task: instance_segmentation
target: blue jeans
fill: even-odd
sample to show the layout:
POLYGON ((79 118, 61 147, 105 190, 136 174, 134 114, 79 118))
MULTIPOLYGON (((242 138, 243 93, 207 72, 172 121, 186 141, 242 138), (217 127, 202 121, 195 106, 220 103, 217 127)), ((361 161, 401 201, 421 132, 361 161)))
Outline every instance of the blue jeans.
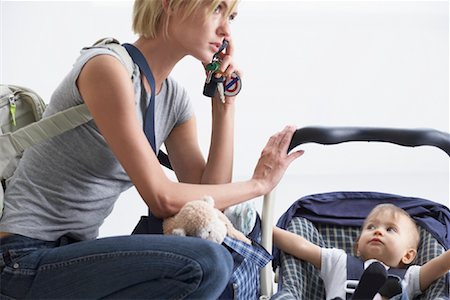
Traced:
POLYGON ((69 239, 63 237, 55 243, 33 239, 18 235, 13 235, 0 239, 0 268, 1 272, 0 291, 1 298, 60 299, 98 299, 102 298, 121 299, 137 299, 141 298, 152 299, 217 299, 224 289, 232 273, 233 261, 229 252, 221 245, 198 238, 155 235, 137 235, 105 238, 71 243, 69 239))

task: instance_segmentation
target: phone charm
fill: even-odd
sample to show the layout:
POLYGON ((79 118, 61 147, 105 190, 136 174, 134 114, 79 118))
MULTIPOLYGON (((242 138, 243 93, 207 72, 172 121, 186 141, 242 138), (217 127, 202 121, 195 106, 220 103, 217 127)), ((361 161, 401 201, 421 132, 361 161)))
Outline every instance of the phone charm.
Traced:
POLYGON ((224 91, 224 95, 230 97, 236 96, 240 91, 242 87, 242 82, 239 76, 238 76, 234 71, 231 76, 225 81, 224 86, 225 84, 224 91))
POLYGON ((211 62, 205 66, 206 73, 207 75, 204 86, 203 94, 208 97, 214 97, 216 90, 219 94, 219 96, 222 103, 225 103, 225 96, 231 97, 237 95, 240 91, 242 87, 242 83, 240 77, 234 72, 228 79, 219 71, 221 60, 219 55, 228 45, 228 41, 224 40, 221 46, 216 53, 215 53, 211 62), (218 72, 221 76, 219 77, 215 76, 218 72))
POLYGON ((215 74, 221 72, 218 69, 220 65, 216 64, 218 62, 213 62, 206 66, 207 75, 204 86, 203 95, 207 96, 212 98, 215 94, 217 89, 219 94, 221 101, 224 102, 225 96, 230 97, 236 96, 240 91, 242 87, 242 82, 239 76, 234 72, 232 74, 228 79, 224 76, 216 78, 215 74))
POLYGON ((207 74, 206 82, 204 83, 208 83, 211 81, 212 77, 217 70, 219 69, 220 65, 218 61, 212 61, 212 62, 206 65, 205 69, 207 73, 207 74))

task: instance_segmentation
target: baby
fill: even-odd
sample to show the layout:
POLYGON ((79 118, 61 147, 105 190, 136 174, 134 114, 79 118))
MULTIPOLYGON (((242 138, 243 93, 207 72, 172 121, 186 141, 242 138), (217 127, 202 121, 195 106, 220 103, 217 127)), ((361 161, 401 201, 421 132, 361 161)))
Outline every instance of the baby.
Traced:
MULTIPOLYGON (((386 281, 386 269, 407 269, 398 291, 402 299, 411 299, 424 291, 436 280, 447 273, 450 269, 450 250, 429 261, 422 266, 410 265, 415 258, 420 237, 418 229, 413 219, 403 210, 391 204, 380 204, 371 211, 365 220, 355 246, 357 255, 364 263, 365 270, 353 295, 353 299, 372 299, 376 296, 385 299, 394 296, 385 286, 379 291, 386 281)), ((273 233, 274 243, 279 249, 300 259, 310 262, 320 271, 320 275, 324 282, 327 299, 346 299, 347 254, 341 249, 321 248, 298 235, 282 229, 275 227, 273 233)))

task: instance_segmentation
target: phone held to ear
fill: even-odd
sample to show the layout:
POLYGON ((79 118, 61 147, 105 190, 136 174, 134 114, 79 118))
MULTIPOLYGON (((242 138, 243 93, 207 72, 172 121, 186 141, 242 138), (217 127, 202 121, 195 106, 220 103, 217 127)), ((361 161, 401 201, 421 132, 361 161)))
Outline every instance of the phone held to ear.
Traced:
POLYGON ((229 79, 224 76, 217 77, 215 76, 219 71, 221 60, 219 55, 228 45, 228 41, 224 40, 220 48, 214 55, 212 59, 211 63, 207 64, 205 68, 207 76, 204 87, 203 94, 208 97, 213 97, 217 91, 222 102, 225 102, 225 96, 229 97, 236 96, 240 91, 242 87, 242 83, 240 78, 234 71, 229 79))

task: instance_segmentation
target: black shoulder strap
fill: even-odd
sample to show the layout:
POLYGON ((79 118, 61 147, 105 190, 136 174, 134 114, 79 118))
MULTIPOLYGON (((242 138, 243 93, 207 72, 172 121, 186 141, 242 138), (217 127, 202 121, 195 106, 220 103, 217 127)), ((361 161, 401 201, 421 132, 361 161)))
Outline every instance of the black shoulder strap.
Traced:
MULTIPOLYGON (((359 280, 359 279, 364 271, 364 265, 363 261, 359 258, 352 255, 347 255, 347 279, 352 280, 359 280)), ((389 268, 387 271, 388 275, 393 275, 397 276, 402 279, 403 279, 407 271, 407 268, 389 268)))
POLYGON ((122 45, 127 51, 133 60, 139 67, 144 74, 151 88, 151 94, 150 101, 145 114, 144 127, 144 131, 151 146, 155 153, 157 153, 157 156, 161 164, 169 169, 173 170, 168 157, 167 154, 162 151, 158 151, 156 148, 155 135, 155 118, 154 114, 155 106, 155 95, 156 91, 154 78, 150 68, 145 58, 138 48, 131 44, 126 43, 122 45))
MULTIPOLYGON (((362 260, 352 255, 347 255, 347 274, 346 286, 350 281, 359 281, 359 280, 362 275, 364 271, 364 264, 362 260)), ((351 299, 353 294, 351 292, 347 292, 346 294, 346 298, 347 300, 351 299)), ((345 287, 347 291, 352 289, 355 288, 356 290, 356 285, 351 287, 351 289, 347 289, 347 286, 345 287)))
POLYGON ((347 255, 347 279, 350 280, 359 280, 359 279, 364 271, 364 265, 363 261, 359 258, 352 255, 347 255))
POLYGON ((387 270, 389 276, 393 276, 392 275, 399 277, 401 279, 403 279, 404 278, 407 271, 407 268, 389 268, 388 271, 387 270))

